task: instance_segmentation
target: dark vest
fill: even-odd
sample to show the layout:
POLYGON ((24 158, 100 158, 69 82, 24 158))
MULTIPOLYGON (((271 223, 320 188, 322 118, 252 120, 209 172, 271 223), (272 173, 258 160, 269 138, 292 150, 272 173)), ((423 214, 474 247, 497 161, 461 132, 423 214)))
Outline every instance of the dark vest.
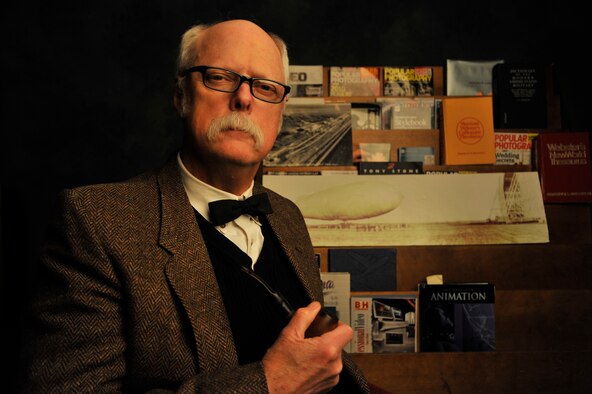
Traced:
MULTIPOLYGON (((196 211, 196 217, 210 256, 227 313, 237 349, 240 365, 261 360, 266 351, 273 343, 288 320, 286 315, 278 306, 262 285, 240 269, 240 264, 250 269, 251 265, 251 258, 221 233, 196 211)), ((267 221, 262 219, 262 228, 264 239, 263 248, 255 266, 255 273, 265 280, 273 290, 282 294, 294 309, 308 305, 310 301, 288 260, 271 230, 267 221)))

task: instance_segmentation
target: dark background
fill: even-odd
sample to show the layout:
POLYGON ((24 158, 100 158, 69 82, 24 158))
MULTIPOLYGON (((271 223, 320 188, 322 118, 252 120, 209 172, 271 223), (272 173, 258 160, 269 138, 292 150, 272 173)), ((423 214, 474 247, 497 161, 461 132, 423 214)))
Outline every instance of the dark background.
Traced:
POLYGON ((250 19, 283 37, 289 45, 291 64, 352 65, 445 65, 446 59, 532 61, 555 64, 558 84, 554 87, 561 98, 563 127, 574 130, 589 130, 584 93, 589 90, 590 81, 587 63, 582 58, 590 45, 585 31, 590 17, 568 1, 356 1, 287 0, 273 1, 161 1, 151 0, 87 1, 58 1, 34 0, 4 3, 2 13, 2 156, 1 205, 2 353, 12 367, 8 372, 13 377, 22 326, 22 313, 35 273, 35 263, 55 196, 60 189, 91 183, 117 181, 162 164, 175 152, 180 142, 180 125, 171 103, 176 50, 181 35, 191 24, 234 18, 250 19))

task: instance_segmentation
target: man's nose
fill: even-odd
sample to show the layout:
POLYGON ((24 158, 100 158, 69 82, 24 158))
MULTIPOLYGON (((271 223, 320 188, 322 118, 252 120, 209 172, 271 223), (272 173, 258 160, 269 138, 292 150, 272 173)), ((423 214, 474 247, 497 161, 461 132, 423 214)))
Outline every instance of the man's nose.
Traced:
POLYGON ((235 93, 234 91, 231 102, 231 106, 233 110, 244 110, 249 111, 251 107, 251 103, 252 103, 254 99, 251 93, 251 89, 248 81, 243 81, 239 87, 235 93))

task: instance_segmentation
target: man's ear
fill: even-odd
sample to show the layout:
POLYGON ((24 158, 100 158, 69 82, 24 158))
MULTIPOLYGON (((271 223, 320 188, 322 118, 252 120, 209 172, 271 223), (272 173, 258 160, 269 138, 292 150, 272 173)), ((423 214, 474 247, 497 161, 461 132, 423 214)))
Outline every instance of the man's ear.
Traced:
POLYGON ((174 91, 173 100, 174 105, 179 116, 182 118, 185 116, 185 107, 186 107, 185 103, 186 99, 185 95, 184 86, 185 81, 181 77, 177 77, 175 83, 174 91))
POLYGON ((175 89, 175 92, 173 96, 173 103, 178 115, 182 118, 184 114, 183 107, 183 96, 179 89, 175 89))

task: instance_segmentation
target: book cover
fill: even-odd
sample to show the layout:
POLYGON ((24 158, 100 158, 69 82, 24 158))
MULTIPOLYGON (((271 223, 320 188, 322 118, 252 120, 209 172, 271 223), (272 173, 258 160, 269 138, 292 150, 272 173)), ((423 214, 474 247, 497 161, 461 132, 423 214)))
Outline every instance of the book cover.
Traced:
POLYGON ((418 307, 419 313, 418 326, 419 330, 419 351, 425 352, 496 351, 495 302, 495 288, 493 284, 487 283, 431 284, 421 283, 419 287, 418 307))
POLYGON ((329 251, 329 272, 349 272, 351 276, 351 291, 392 291, 396 290, 396 248, 331 248, 329 251))
POLYGON ((446 76, 446 86, 447 96, 483 96, 492 95, 492 77, 493 67, 499 63, 503 63, 503 60, 479 60, 475 61, 467 60, 463 60, 447 59, 446 76))
POLYGON ((323 97, 323 65, 289 65, 289 84, 292 89, 290 93, 291 97, 323 97))
MULTIPOLYGON (((350 323, 350 274, 347 272, 322 272, 320 273, 323 286, 323 291, 324 307, 336 315, 338 319, 348 324, 350 323)), ((345 348, 346 351, 350 351, 349 343, 345 348)))
POLYGON ((496 158, 495 165, 531 165, 532 142, 539 133, 533 132, 502 132, 496 131, 494 134, 496 158))
POLYGON ((412 175, 423 174, 423 163, 420 161, 399 161, 395 162, 391 161, 385 161, 381 162, 362 162, 358 163, 358 175, 412 175))
POLYGON ((398 148, 398 158, 399 162, 420 162, 426 165, 435 165, 435 159, 434 148, 430 146, 411 146, 409 147, 402 147, 398 148))
POLYGON ((498 63, 493 67, 492 76, 493 105, 494 109, 494 125, 496 129, 508 129, 547 128, 547 98, 546 71, 544 66, 539 64, 498 63))
POLYGON ((541 132, 536 138, 536 167, 539 172, 543 201, 547 203, 581 203, 592 202, 592 167, 590 159, 590 137, 588 132, 541 132))
POLYGON ((434 91, 433 71, 433 67, 383 67, 383 96, 432 96, 434 91))
POLYGON ((381 114, 381 108, 379 104, 375 103, 351 103, 352 128, 355 130, 378 130, 382 129, 381 114))
POLYGON ((264 160, 264 166, 270 167, 279 166, 351 166, 353 162, 352 129, 351 124, 351 107, 349 103, 324 103, 322 98, 318 100, 293 98, 286 104, 282 128, 271 151, 264 160))
POLYGON ((381 92, 380 71, 380 67, 339 67, 333 66, 329 68, 329 96, 380 96, 381 92))
POLYGON ((447 97, 443 99, 442 107, 443 123, 443 164, 449 165, 466 164, 494 164, 496 160, 495 151, 492 99, 490 95, 482 97, 447 97))
POLYGON ((351 321, 350 325, 354 331, 354 336, 351 342, 351 353, 381 353, 404 352, 417 352, 416 317, 417 293, 401 293, 391 295, 357 296, 351 296, 351 321))
POLYGON ((360 159, 363 162, 383 162, 390 161, 391 143, 366 143, 362 142, 359 143, 360 151, 359 149, 360 159))
POLYGON ((393 97, 391 98, 378 98, 377 101, 381 106, 382 124, 384 129, 400 130, 407 129, 433 129, 434 125, 435 105, 435 101, 433 97, 393 97))

